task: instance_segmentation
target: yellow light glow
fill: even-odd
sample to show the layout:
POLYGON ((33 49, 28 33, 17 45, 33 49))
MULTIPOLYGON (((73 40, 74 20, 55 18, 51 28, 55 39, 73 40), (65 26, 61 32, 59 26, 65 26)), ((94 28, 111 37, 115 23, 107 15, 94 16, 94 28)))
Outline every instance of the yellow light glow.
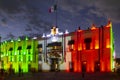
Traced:
POLYGON ((78 48, 78 51, 81 51, 82 49, 82 44, 80 44, 78 48))
POLYGON ((78 30, 78 32, 82 32, 82 30, 78 30))
POLYGON ((93 27, 90 29, 93 30, 97 28, 93 27))
POLYGON ((95 46, 95 49, 99 49, 99 47, 97 43, 95 46))
POLYGON ((106 48, 110 48, 110 47, 109 43, 107 46, 106 44, 106 48))
POLYGON ((91 29, 91 30, 95 30, 96 28, 96 27, 93 23, 91 29))
POLYGON ((110 20, 109 20, 107 25, 105 26, 107 27, 111 27, 112 25, 110 20))
POLYGON ((74 49, 74 45, 72 43, 71 48, 72 49, 74 49))
POLYGON ((110 40, 108 38, 106 41, 106 48, 110 48, 110 40))
POLYGON ((54 27, 51 29, 51 34, 54 35, 55 35, 59 33, 58 28, 54 27))
POLYGON ((98 40, 95 40, 95 49, 99 49, 99 47, 98 40))

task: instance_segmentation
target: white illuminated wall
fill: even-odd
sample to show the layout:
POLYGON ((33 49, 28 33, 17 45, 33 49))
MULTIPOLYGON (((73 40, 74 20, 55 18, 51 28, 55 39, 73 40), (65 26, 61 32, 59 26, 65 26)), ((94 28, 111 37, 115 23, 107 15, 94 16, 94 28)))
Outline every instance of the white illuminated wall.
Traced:
MULTIPOLYGON (((69 42, 71 40, 71 36, 63 36, 65 37, 61 36, 57 38, 57 42, 61 42, 61 45, 64 45, 62 46, 63 48, 63 52, 59 54, 61 55, 60 59, 61 59, 59 62, 59 69, 62 70, 69 70, 69 68, 70 64, 69 64, 71 61, 71 52, 69 52, 68 40, 69 42), (62 55, 63 53, 63 57, 62 55)), ((43 71, 47 71, 48 70, 49 72, 50 68, 50 64, 49 55, 47 58, 48 62, 46 62, 44 61, 45 57, 44 54, 45 56, 46 50, 46 49, 50 49, 46 47, 47 45, 48 44, 53 42, 52 39, 52 37, 47 38, 47 39, 46 43, 44 40, 39 40, 39 44, 42 44, 42 50, 43 48, 42 55, 42 63, 40 62, 38 63, 42 64, 42 69, 43 71)))

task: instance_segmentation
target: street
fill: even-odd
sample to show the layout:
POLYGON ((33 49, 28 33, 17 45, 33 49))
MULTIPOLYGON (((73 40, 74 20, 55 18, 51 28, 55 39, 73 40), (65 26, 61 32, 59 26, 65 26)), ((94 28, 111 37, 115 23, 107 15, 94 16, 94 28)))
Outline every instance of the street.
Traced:
POLYGON ((84 76, 84 78, 81 73, 75 72, 40 72, 38 73, 32 73, 24 74, 19 76, 18 74, 5 77, 4 80, 120 80, 120 76, 117 75, 119 74, 113 73, 98 73, 100 72, 94 73, 85 73, 84 76))

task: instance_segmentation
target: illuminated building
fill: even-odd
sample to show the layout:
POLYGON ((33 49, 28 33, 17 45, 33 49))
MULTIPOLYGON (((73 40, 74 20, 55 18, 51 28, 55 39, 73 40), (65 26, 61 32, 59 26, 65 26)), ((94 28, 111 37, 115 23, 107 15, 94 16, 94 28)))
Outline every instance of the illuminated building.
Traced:
POLYGON ((57 71, 55 70, 65 71, 70 72, 68 71, 79 72, 85 71, 88 72, 93 72, 97 71, 104 72, 110 72, 113 70, 114 66, 114 60, 115 56, 114 47, 114 42, 112 28, 112 24, 109 20, 108 23, 108 24, 104 26, 98 27, 97 28, 94 24, 86 30, 82 30, 79 28, 75 31, 69 33, 66 29, 65 33, 61 32, 58 31, 60 30, 56 27, 52 27, 51 29, 51 33, 49 34, 43 34, 43 36, 36 39, 32 39, 18 40, 13 41, 9 42, 10 41, 4 42, 2 43, 1 48, 2 53, 1 56, 1 60, 3 61, 2 65, 3 63, 2 69, 3 67, 6 71, 7 70, 10 68, 14 69, 16 71, 14 72, 19 72, 19 67, 22 68, 23 72, 29 72, 30 69, 34 69, 37 71, 57 71))
POLYGON ((113 70, 114 66, 114 62, 113 60, 115 57, 114 49, 113 38, 112 25, 110 21, 109 21, 107 25, 106 26, 102 26, 98 28, 93 24, 90 28, 86 30, 82 30, 78 29, 78 30, 74 32, 74 36, 72 36, 73 43, 70 44, 70 50, 72 54, 72 59, 73 67, 74 71, 79 71, 77 72, 81 71, 80 72, 82 71, 91 72, 99 71, 104 72, 109 72, 113 70))
POLYGON ((60 34, 57 28, 57 32, 56 34, 56 29, 54 26, 51 30, 51 34, 47 35, 43 34, 43 37, 37 42, 39 42, 38 44, 42 45, 39 52, 40 52, 39 55, 40 60, 39 61, 39 65, 42 66, 38 69, 45 71, 45 70, 49 71, 50 70, 54 71, 57 69, 62 71, 63 70, 70 72, 68 71, 80 72, 84 71, 89 72, 94 72, 98 71, 103 72, 109 72, 113 71, 114 65, 115 52, 114 51, 114 42, 112 28, 112 24, 109 20, 108 23, 106 26, 97 27, 93 24, 89 29, 85 30, 81 30, 80 28, 74 32, 68 33, 68 31, 66 35, 66 33, 61 33, 63 34, 59 35, 60 34))
POLYGON ((38 53, 37 55, 38 50, 37 49, 38 41, 34 39, 28 39, 26 36, 26 39, 21 40, 20 38, 17 40, 4 41, 1 45, 1 49, 2 53, 1 56, 2 64, 2 68, 6 70, 7 71, 11 70, 9 69, 14 70, 15 73, 19 72, 20 68, 23 72, 27 72, 31 70, 31 69, 38 70, 38 53))

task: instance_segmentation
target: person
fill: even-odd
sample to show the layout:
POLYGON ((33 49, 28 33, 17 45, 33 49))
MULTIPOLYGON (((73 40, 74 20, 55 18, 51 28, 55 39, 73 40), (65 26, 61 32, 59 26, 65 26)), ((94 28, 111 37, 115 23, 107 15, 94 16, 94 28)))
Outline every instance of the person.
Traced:
POLYGON ((19 76, 21 76, 21 67, 19 67, 19 76))

